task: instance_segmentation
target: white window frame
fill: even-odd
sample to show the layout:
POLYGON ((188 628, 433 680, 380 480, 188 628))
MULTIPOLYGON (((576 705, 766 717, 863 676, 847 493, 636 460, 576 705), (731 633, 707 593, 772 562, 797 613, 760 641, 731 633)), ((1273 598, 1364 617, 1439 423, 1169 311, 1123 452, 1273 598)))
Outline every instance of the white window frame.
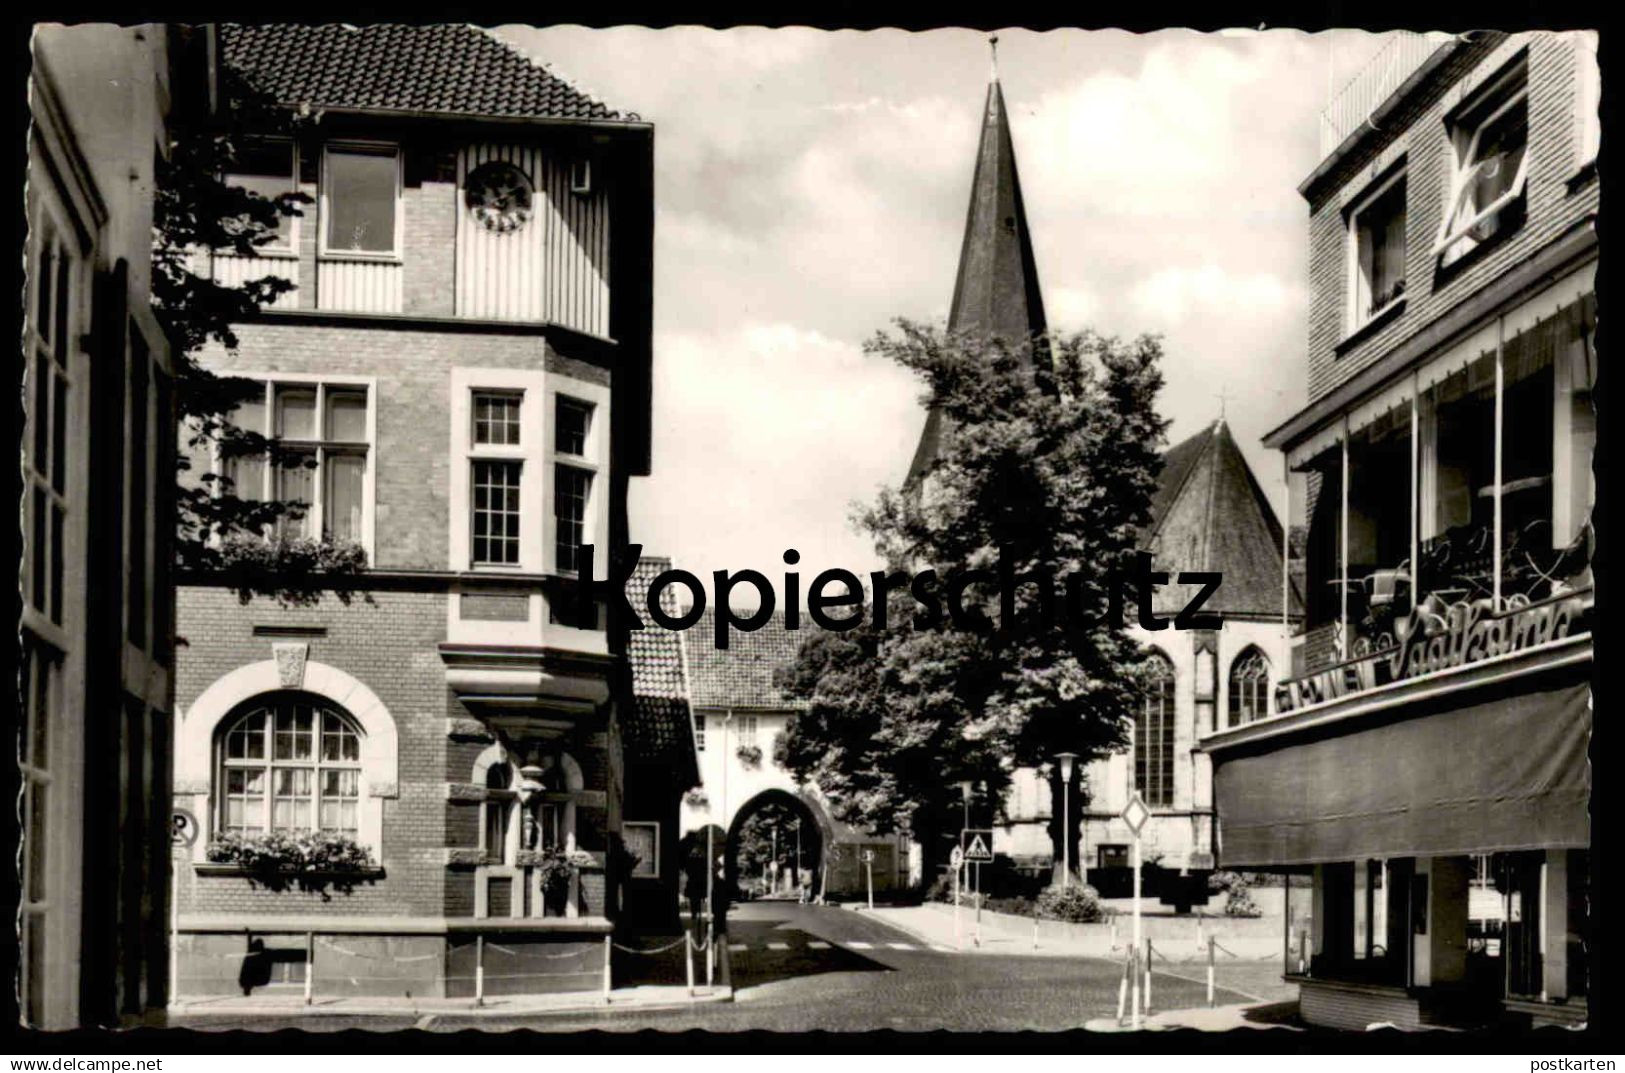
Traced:
POLYGON ((244 836, 264 835, 279 830, 294 832, 328 830, 320 824, 322 799, 321 777, 325 770, 356 771, 356 826, 350 837, 360 843, 365 825, 363 804, 365 800, 365 729, 342 707, 324 698, 311 705, 313 712, 311 756, 305 760, 290 759, 278 760, 274 758, 275 717, 281 704, 289 698, 268 694, 236 709, 227 719, 221 721, 215 733, 214 829, 225 835, 231 830, 227 823, 229 794, 227 773, 232 770, 260 770, 265 772, 266 782, 260 797, 264 810, 259 830, 244 830, 244 836), (279 767, 311 770, 311 790, 308 796, 312 824, 303 828, 279 828, 275 826, 275 772, 279 767), (258 711, 266 712, 265 756, 258 760, 228 758, 227 739, 241 720, 258 711), (357 739, 357 760, 326 761, 321 754, 323 742, 322 717, 330 711, 357 739))
MULTIPOLYGON (((300 246, 301 225, 304 219, 302 215, 286 217, 289 224, 287 245, 270 244, 257 248, 255 256, 276 259, 297 259, 300 246)), ((297 140, 285 137, 268 137, 257 140, 268 145, 285 145, 289 147, 291 168, 289 192, 298 192, 300 185, 299 181, 301 158, 297 140)), ((237 257, 232 250, 215 251, 217 256, 237 257)), ((228 168, 221 179, 229 184, 229 177, 234 173, 228 168)))
MULTIPOLYGON (((1361 217, 1397 184, 1406 182, 1408 167, 1401 165, 1357 201, 1346 215, 1348 286, 1346 312, 1347 335, 1382 317, 1405 300, 1406 294, 1402 292, 1368 314, 1363 311, 1365 304, 1363 292, 1370 289, 1361 268, 1359 254, 1361 217)), ((1407 211, 1406 257, 1409 261, 1409 215, 1407 211)))
POLYGON ((527 535, 532 527, 527 523, 530 512, 526 508, 527 485, 535 479, 535 465, 526 463, 536 432, 527 416, 535 406, 535 393, 522 386, 491 386, 483 383, 466 391, 468 414, 465 439, 467 492, 464 497, 467 516, 467 569, 498 572, 517 572, 525 568, 527 535), (483 462, 510 462, 518 464, 520 496, 519 512, 518 559, 511 563, 476 561, 474 557, 475 537, 474 533, 475 513, 472 500, 474 485, 473 472, 475 465, 483 462), (477 441, 475 400, 482 395, 501 395, 518 399, 519 442, 515 444, 481 443, 477 441))
MULTIPOLYGON (((609 395, 608 387, 554 374, 548 377, 545 433, 546 497, 544 501, 545 559, 549 572, 576 578, 579 571, 563 569, 558 560, 558 519, 555 509, 556 476, 560 465, 588 472, 590 480, 583 520, 581 543, 604 547, 603 537, 608 533, 607 502, 609 395), (572 401, 589 405, 591 412, 584 451, 578 455, 557 450, 555 417, 561 396, 572 401)), ((599 553, 595 566, 604 563, 608 556, 599 553)))
POLYGON ((590 157, 575 157, 571 163, 570 180, 572 193, 578 195, 589 195, 592 190, 592 162, 590 157))
MULTIPOLYGON (((1473 229, 1525 195, 1531 147, 1532 122, 1528 111, 1529 103, 1527 61, 1521 61, 1494 80, 1461 114, 1470 114, 1481 105, 1505 94, 1505 98, 1475 123, 1470 131, 1458 120, 1450 122, 1450 144, 1451 175, 1439 233, 1431 252, 1436 257, 1447 255, 1451 247, 1468 236, 1473 229), (1518 105, 1526 110, 1526 145, 1513 181, 1506 191, 1459 226, 1452 228, 1451 221, 1473 175, 1473 161, 1483 131, 1518 105)), ((1474 246, 1448 259, 1447 264, 1458 260, 1474 246)))
POLYGON ((659 880, 663 873, 660 865, 661 853, 661 824, 656 821, 622 821, 624 845, 624 830, 632 828, 650 828, 653 832, 653 841, 654 849, 652 861, 639 861, 638 869, 647 864, 653 870, 645 872, 635 869, 630 873, 631 878, 659 880))
MULTIPOLYGON (((556 522, 553 506, 556 465, 569 465, 593 473, 582 539, 601 547, 608 532, 610 413, 610 387, 557 373, 531 369, 455 367, 450 371, 449 453, 454 462, 450 473, 448 564, 453 571, 495 575, 514 574, 575 574, 559 571, 556 560, 556 522), (477 564, 473 563, 472 464, 476 459, 513 459, 521 462, 521 525, 520 556, 518 564, 477 564), (522 393, 520 445, 474 445, 473 398, 480 392, 522 393), (584 452, 580 456, 555 450, 555 414, 559 394, 594 407, 584 452)), ((599 555, 595 569, 606 577, 605 556, 599 555)))
POLYGON ((340 140, 323 144, 321 178, 319 193, 318 250, 321 259, 348 261, 366 261, 398 264, 403 261, 405 204, 403 154, 399 144, 391 142, 355 140, 340 140), (395 164, 395 201, 393 247, 390 251, 362 251, 331 248, 328 243, 328 232, 331 221, 331 205, 332 185, 330 174, 330 161, 333 152, 355 152, 384 156, 383 150, 388 150, 395 164))
MULTIPOLYGON (((375 543, 378 387, 376 377, 298 373, 226 372, 229 377, 259 381, 263 385, 262 403, 265 424, 257 431, 270 438, 275 427, 274 386, 279 385, 311 386, 316 389, 315 437, 312 441, 292 440, 294 444, 314 443, 319 461, 313 482, 314 500, 304 518, 307 533, 321 536, 324 526, 325 479, 324 474, 327 389, 365 388, 367 396, 366 436, 366 464, 363 471, 361 547, 365 550, 369 564, 376 564, 375 543)), ((274 499, 276 466, 267 458, 263 468, 261 495, 267 500, 274 499)), ((212 452, 212 472, 224 473, 224 463, 217 443, 212 452)), ((364 445, 350 444, 352 448, 364 445)))

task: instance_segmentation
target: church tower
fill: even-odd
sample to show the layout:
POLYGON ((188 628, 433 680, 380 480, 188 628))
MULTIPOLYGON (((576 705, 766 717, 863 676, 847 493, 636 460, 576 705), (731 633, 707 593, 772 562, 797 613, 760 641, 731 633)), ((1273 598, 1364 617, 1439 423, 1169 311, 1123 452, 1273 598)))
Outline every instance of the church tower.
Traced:
MULTIPOLYGON (((948 324, 949 330, 982 333, 1000 337, 1012 343, 1047 329, 1005 103, 995 66, 990 76, 961 253, 948 324)), ((914 484, 937 457, 945 431, 943 415, 934 406, 929 413, 905 483, 914 484)))

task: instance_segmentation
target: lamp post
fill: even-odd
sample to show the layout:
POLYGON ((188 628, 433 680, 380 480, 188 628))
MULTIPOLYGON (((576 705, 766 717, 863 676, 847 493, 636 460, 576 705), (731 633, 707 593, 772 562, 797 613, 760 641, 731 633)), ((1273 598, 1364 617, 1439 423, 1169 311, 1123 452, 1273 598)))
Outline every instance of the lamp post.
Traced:
POLYGON ((1057 755, 1063 782, 1063 808, 1061 821, 1063 848, 1063 890, 1069 887, 1071 856, 1070 817, 1070 782, 1073 772, 1077 754, 1070 752, 1061 752, 1057 755))

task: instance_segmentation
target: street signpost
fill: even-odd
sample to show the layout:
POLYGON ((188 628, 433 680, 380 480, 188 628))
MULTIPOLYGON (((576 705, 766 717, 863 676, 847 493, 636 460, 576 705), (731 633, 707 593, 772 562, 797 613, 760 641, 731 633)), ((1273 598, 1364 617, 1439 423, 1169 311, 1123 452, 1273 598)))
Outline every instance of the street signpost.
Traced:
MULTIPOLYGON (((170 941, 169 980, 174 982, 178 968, 179 878, 183 862, 172 860, 170 902, 171 917, 170 922, 170 941)), ((195 844, 200 834, 200 826, 194 814, 188 810, 177 808, 172 815, 171 838, 171 852, 173 857, 176 849, 183 847, 189 851, 195 844)), ((183 860, 189 854, 182 853, 183 860)))
POLYGON ((972 892, 976 907, 976 922, 977 926, 976 945, 980 946, 981 930, 980 863, 993 861, 993 833, 991 829, 972 829, 967 827, 962 832, 961 844, 964 850, 963 858, 966 863, 974 865, 972 892))
POLYGON ((960 873, 964 860, 964 852, 962 847, 956 846, 951 853, 950 860, 954 878, 954 913, 956 948, 962 949, 962 934, 960 912, 960 873))
POLYGON ((861 853, 861 860, 865 866, 866 874, 868 901, 868 908, 872 911, 874 907, 873 890, 872 865, 875 855, 873 849, 864 849, 861 853))
MULTIPOLYGON (((1141 916, 1141 834, 1145 824, 1151 816, 1151 812, 1138 791, 1134 790, 1120 816, 1129 828, 1133 836, 1132 867, 1133 877, 1132 948, 1137 954, 1140 948, 1142 927, 1141 916)), ((1139 1029, 1141 1022, 1141 998, 1139 974, 1135 973, 1132 983, 1133 998, 1132 1005, 1132 1028, 1139 1029)), ((1147 975, 1151 969, 1148 962, 1145 969, 1147 975)))

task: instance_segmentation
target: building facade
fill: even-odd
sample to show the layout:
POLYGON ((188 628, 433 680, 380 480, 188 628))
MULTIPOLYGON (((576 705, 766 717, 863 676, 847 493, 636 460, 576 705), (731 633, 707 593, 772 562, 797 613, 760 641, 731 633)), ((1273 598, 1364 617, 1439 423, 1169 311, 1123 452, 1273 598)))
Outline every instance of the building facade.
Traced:
POLYGON ((1474 34, 1397 44, 1407 63, 1378 63, 1327 109, 1330 149, 1300 189, 1310 208, 1309 405, 1265 439, 1284 453, 1296 520, 1306 524, 1305 622, 1292 641, 1292 676, 1277 685, 1274 715, 1205 738, 1214 768, 1221 866, 1313 873, 1312 956, 1297 976, 1306 1020, 1355 1029, 1370 1023, 1578 1023, 1586 1020, 1591 855, 1588 817, 1595 416, 1598 96, 1595 34, 1474 34))
POLYGON ((187 577, 180 591, 174 800, 202 832, 178 862, 177 991, 181 996, 288 991, 447 997, 596 988, 624 897, 646 882, 651 862, 626 811, 629 686, 624 625, 601 594, 581 606, 576 584, 607 573, 604 553, 590 567, 582 548, 624 545, 627 481, 648 472, 653 129, 635 116, 614 112, 482 30, 463 26, 326 26, 222 27, 222 61, 307 123, 247 146, 230 180, 263 194, 303 191, 312 201, 257 258, 215 255, 211 270, 225 282, 281 274, 297 287, 237 331, 239 347, 204 354, 208 368, 264 385, 232 418, 281 442, 298 464, 195 458, 193 472, 224 471, 238 495, 308 504, 266 538, 361 549, 368 566, 352 599, 325 592, 315 604, 240 597, 218 577, 187 577), (246 869, 230 847, 296 839, 318 829, 348 838, 368 863, 292 881, 246 869))
POLYGON ((168 340, 151 311, 151 231, 156 162, 170 150, 169 124, 208 112, 214 88, 206 32, 191 34, 159 25, 71 27, 40 25, 33 32, 26 207, 27 297, 23 361, 26 419, 22 440, 20 745, 22 853, 20 871, 21 1015, 30 1026, 52 1029, 143 1022, 162 1013, 169 990, 166 932, 169 904, 169 736, 173 690, 172 516, 173 368, 168 340))
MULTIPOLYGON (((1087 795, 1075 865, 1081 877, 1108 898, 1132 893, 1131 848, 1134 836, 1121 815, 1136 789, 1152 813, 1141 832, 1146 894, 1183 911, 1208 901, 1207 879, 1215 867, 1215 822, 1211 762, 1198 746, 1205 735, 1274 715, 1273 686, 1289 668, 1288 635, 1302 613, 1297 587, 1282 571, 1282 528, 1267 498, 1222 418, 1165 453, 1149 529, 1141 542, 1152 555, 1153 569, 1170 574, 1199 571, 1220 574, 1221 584, 1203 603, 1202 613, 1219 616, 1219 629, 1193 631, 1126 629, 1136 642, 1150 649, 1160 671, 1135 713, 1127 750, 1086 764, 1081 784, 1087 795)), ((995 848, 1032 869, 1048 871, 1053 854, 1049 825, 1055 812, 1049 773, 1025 767, 1016 771, 1002 807, 1005 822, 995 830, 995 848)), ((1168 620, 1182 612, 1198 586, 1173 584, 1155 590, 1153 614, 1168 620)))
POLYGON ((865 896, 871 879, 877 892, 892 892, 908 884, 908 842, 902 838, 868 833, 836 819, 832 804, 814 784, 800 782, 779 762, 777 744, 802 702, 782 694, 775 676, 793 664, 800 645, 815 625, 787 631, 782 613, 752 632, 732 631, 727 650, 714 647, 714 609, 707 608, 693 627, 679 634, 686 665, 700 773, 699 792, 684 799, 680 827, 690 848, 703 856, 707 828, 711 827, 712 851, 722 858, 722 878, 745 890, 790 892, 803 866, 811 873, 809 896, 821 898, 855 898, 865 896), (795 818, 772 856, 771 875, 743 874, 737 857, 741 835, 750 819, 770 804, 795 818))

